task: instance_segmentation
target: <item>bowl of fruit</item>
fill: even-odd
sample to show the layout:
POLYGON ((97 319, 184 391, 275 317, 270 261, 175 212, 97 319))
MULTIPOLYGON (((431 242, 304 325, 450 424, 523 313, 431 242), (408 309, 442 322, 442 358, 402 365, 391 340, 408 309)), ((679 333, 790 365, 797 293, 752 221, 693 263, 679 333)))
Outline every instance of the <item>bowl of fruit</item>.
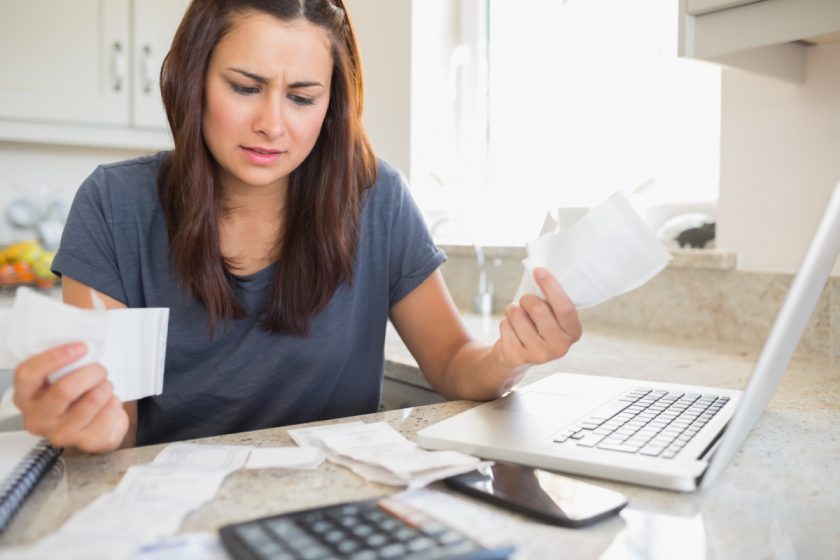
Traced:
POLYGON ((59 279, 50 269, 55 253, 43 247, 39 241, 35 240, 17 242, 0 249, 0 287, 15 287, 24 285, 44 289, 56 287, 59 279))

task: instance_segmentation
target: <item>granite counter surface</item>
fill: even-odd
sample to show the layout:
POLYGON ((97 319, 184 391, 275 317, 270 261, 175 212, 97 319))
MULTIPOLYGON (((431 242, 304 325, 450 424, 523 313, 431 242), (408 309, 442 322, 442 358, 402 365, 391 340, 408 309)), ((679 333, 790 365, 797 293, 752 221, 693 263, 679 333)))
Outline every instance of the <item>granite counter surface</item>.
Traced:
MULTIPOLYGON (((767 410, 713 488, 703 492, 684 494, 606 481, 596 483, 622 491, 630 497, 630 506, 620 516, 584 529, 539 528, 555 542, 554 553, 530 557, 553 558, 561 549, 565 558, 840 558, 840 532, 837 520, 840 506, 840 371, 824 362, 793 362, 767 410)), ((556 371, 571 371, 743 389, 756 356, 735 346, 729 347, 604 331, 587 333, 565 359, 532 369, 526 382, 556 371)), ((326 463, 314 471, 242 470, 230 475, 215 498, 187 517, 180 532, 213 530, 225 524, 284 511, 386 495, 395 489, 367 482, 342 467, 326 463)), ((164 446, 148 446, 100 456, 64 456, 62 470, 54 470, 39 486, 0 540, 0 546, 29 543, 46 535, 101 494, 113 489, 129 466, 151 461, 164 446)), ((411 439, 419 429, 476 405, 465 400, 385 412, 359 417, 366 421, 384 420, 411 439)), ((284 427, 199 440, 208 443, 243 444, 262 446, 293 445, 284 427)), ((412 360, 389 341, 388 359, 404 365, 406 375, 410 374, 412 360)))

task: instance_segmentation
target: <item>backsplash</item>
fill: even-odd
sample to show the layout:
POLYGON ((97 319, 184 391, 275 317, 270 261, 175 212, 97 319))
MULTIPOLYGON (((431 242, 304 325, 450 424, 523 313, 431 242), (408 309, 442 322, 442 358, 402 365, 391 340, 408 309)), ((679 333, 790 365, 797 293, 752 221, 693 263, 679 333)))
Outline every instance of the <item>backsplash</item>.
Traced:
MULTIPOLYGON (((787 274, 752 273, 735 271, 735 255, 711 251, 681 250, 674 252, 674 259, 662 273, 640 288, 596 307, 581 311, 584 328, 588 325, 670 335, 685 338, 696 338, 744 345, 746 350, 757 352, 763 343, 794 276, 787 274)), ((797 356, 829 359, 840 364, 840 277, 832 277, 822 295, 797 351, 797 356)), ((512 300, 524 271, 520 260, 525 257, 524 248, 484 248, 490 281, 494 286, 494 313, 502 314, 506 305, 512 300), (495 259, 499 266, 491 266, 495 259)), ((457 306, 465 312, 473 312, 473 300, 478 284, 478 271, 473 248, 466 246, 443 246, 449 258, 441 270, 457 306)))

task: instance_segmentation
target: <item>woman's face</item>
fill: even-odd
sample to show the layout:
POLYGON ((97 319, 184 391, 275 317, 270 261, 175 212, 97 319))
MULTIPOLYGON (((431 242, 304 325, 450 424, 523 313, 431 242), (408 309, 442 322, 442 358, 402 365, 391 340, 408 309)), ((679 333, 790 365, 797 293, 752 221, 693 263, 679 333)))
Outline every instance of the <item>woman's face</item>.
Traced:
POLYGON ((211 56, 206 78, 202 129, 205 143, 220 167, 222 187, 228 190, 262 186, 285 187, 289 174, 303 162, 315 144, 325 117, 330 97, 330 84, 333 64, 327 31, 302 19, 287 23, 264 13, 251 13, 238 17, 231 30, 216 46, 211 56))

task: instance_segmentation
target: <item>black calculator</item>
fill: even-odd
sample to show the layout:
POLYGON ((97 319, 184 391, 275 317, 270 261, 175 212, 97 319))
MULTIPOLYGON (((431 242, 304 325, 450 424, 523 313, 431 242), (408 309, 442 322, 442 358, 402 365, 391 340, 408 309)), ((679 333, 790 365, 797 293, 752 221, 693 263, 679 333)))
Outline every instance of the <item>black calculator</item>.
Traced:
POLYGON ((221 542, 235 560, 267 559, 276 560, 317 560, 337 558, 356 560, 396 559, 415 560, 449 559, 492 560, 508 558, 514 551, 513 547, 486 548, 458 531, 395 499, 386 498, 308 509, 224 526, 220 530, 221 542))

